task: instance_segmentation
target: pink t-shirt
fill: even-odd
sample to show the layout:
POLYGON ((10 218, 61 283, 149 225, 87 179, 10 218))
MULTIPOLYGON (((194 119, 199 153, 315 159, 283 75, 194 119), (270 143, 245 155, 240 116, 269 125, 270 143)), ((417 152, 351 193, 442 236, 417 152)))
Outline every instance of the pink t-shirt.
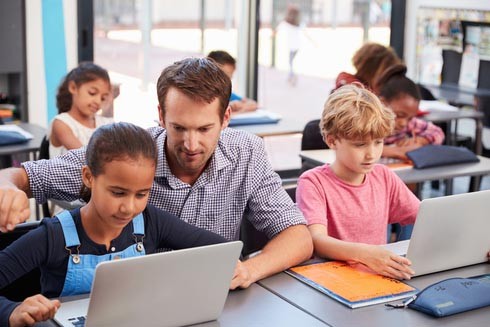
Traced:
POLYGON ((367 174, 363 183, 358 186, 349 185, 337 177, 328 164, 309 170, 300 176, 296 193, 297 205, 304 215, 308 224, 321 224, 327 227, 329 236, 346 241, 379 245, 387 242, 387 225, 393 223, 399 223, 403 225, 414 223, 419 207, 419 200, 408 188, 397 175, 384 165, 379 164, 374 167, 371 173, 367 174))

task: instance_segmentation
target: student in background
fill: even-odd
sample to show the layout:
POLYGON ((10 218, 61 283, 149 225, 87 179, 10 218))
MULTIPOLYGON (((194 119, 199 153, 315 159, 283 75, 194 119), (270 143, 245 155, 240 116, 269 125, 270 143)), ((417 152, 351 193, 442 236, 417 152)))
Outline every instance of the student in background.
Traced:
POLYGON ((14 327, 52 318, 60 304, 58 300, 51 300, 47 298, 89 293, 97 264, 115 257, 126 258, 153 253, 162 248, 179 249, 226 242, 224 238, 213 233, 190 225, 171 214, 147 204, 157 165, 157 149, 152 137, 146 130, 128 123, 116 123, 101 127, 94 132, 86 149, 86 165, 82 169, 83 186, 82 195, 87 204, 81 208, 60 213, 52 219, 44 219, 39 227, 20 238, 0 253, 0 289, 36 268, 40 268, 43 294, 34 295, 20 304, 0 297, 0 325, 14 327), (70 244, 65 240, 76 240, 70 244))
MULTIPOLYGON (((245 288, 254 282, 307 260, 312 254, 312 241, 303 217, 282 186, 280 177, 273 170, 267 158, 263 142, 259 137, 243 131, 227 128, 231 113, 228 103, 231 91, 231 81, 212 59, 204 58, 188 58, 170 65, 163 70, 157 83, 158 107, 161 126, 150 128, 149 132, 157 143, 158 155, 158 165, 149 201, 161 209, 171 212, 186 222, 219 234, 229 240, 238 239, 242 219, 246 219, 259 231, 264 233, 269 240, 260 253, 244 261, 233 282, 232 288, 240 287, 245 288)), ((38 203, 44 203, 48 197, 70 201, 76 199, 81 187, 80 169, 85 160, 85 152, 80 148, 55 159, 24 162, 21 167, 0 170, 0 231, 12 230, 17 223, 24 221, 29 217, 29 202, 26 194, 35 197, 38 203)))
POLYGON ((64 78, 60 86, 56 97, 59 115, 55 116, 48 131, 48 138, 50 142, 49 151, 51 157, 62 155, 71 149, 75 149, 87 144, 90 137, 96 128, 105 124, 112 122, 112 118, 107 118, 97 114, 110 96, 111 88, 109 76, 107 71, 101 67, 91 62, 83 62, 77 67, 71 70, 64 78))
POLYGON ((307 220, 314 245, 314 252, 319 256, 337 260, 360 262, 380 274, 399 279, 409 279, 414 272, 410 269, 410 261, 387 250, 378 245, 387 244, 386 231, 389 223, 411 224, 415 221, 419 206, 419 201, 394 172, 384 165, 375 163, 380 159, 383 148, 383 138, 391 134, 394 124, 394 114, 382 104, 376 95, 364 88, 352 84, 340 88, 330 95, 325 105, 320 124, 322 135, 329 148, 336 150, 336 159, 331 165, 327 164, 307 171, 300 176, 296 194, 297 204, 307 220))
POLYGON ((290 85, 295 86, 297 82, 297 75, 294 70, 294 62, 297 55, 301 47, 301 36, 303 28, 300 23, 300 9, 298 5, 294 4, 288 4, 287 7, 285 16, 283 21, 279 25, 277 30, 282 31, 286 34, 288 49, 288 60, 289 66, 288 81, 290 85))
POLYGON ((367 43, 360 47, 356 52, 352 58, 352 63, 357 72, 353 75, 345 72, 341 72, 336 79, 336 84, 334 90, 342 86, 356 82, 360 83, 372 91, 376 81, 380 75, 382 73, 390 66, 401 63, 400 59, 392 48, 375 43, 367 43))
MULTIPOLYGON (((233 76, 236 69, 236 61, 228 52, 220 50, 216 50, 210 52, 207 57, 213 59, 231 80, 233 79, 233 76)), ((229 104, 231 108, 233 113, 247 112, 256 110, 259 107, 256 101, 239 96, 232 92, 230 98, 230 102, 229 104)))
POLYGON ((430 122, 417 118, 421 98, 419 89, 415 83, 405 76, 407 70, 405 65, 399 64, 390 67, 380 76, 376 83, 375 90, 378 95, 384 104, 392 110, 396 114, 394 133, 384 139, 385 145, 382 156, 403 159, 408 159, 406 155, 407 152, 429 144, 439 145, 443 143, 445 135, 442 129, 430 122))

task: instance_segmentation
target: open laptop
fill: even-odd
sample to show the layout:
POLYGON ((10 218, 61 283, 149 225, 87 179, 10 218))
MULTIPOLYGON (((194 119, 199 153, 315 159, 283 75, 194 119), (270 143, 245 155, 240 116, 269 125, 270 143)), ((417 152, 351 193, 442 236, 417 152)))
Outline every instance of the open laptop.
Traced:
POLYGON ((421 203, 410 241, 388 244, 386 248, 400 255, 406 254, 407 258, 411 260, 412 264, 411 268, 415 271, 415 276, 427 274, 484 262, 488 261, 487 254, 490 249, 490 190, 434 198, 424 199, 421 203))
POLYGON ((149 255, 140 257, 104 262, 96 267, 90 298, 62 303, 55 317, 55 321, 62 326, 83 326, 83 320, 86 326, 181 326, 214 320, 218 318, 224 306, 235 267, 243 245, 241 241, 231 242, 149 255))

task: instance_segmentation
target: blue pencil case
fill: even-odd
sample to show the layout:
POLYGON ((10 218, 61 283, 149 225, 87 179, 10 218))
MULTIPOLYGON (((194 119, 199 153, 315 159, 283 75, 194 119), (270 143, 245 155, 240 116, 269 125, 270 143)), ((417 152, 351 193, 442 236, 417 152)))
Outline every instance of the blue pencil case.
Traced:
POLYGON ((3 145, 10 145, 28 142, 30 140, 23 135, 17 132, 13 131, 0 131, 0 146, 3 145))
POLYGON ((441 145, 427 145, 406 153, 407 157, 413 162, 415 168, 420 169, 455 164, 478 162, 479 158, 472 152, 466 148, 453 146, 441 145))
POLYGON ((466 278, 452 278, 440 281, 427 287, 405 302, 405 306, 436 317, 442 317, 480 308, 490 305, 490 274, 466 278))

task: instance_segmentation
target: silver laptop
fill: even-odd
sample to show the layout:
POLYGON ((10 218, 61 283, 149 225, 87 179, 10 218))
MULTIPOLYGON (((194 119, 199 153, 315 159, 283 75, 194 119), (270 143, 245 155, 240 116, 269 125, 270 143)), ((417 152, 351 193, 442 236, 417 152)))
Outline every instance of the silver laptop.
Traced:
POLYGON ((224 306, 235 267, 242 248, 242 241, 231 242, 149 255, 140 257, 104 262, 97 266, 90 298, 62 303, 55 317, 56 322, 63 326, 83 326, 83 320, 86 326, 181 326, 214 320, 218 318, 224 306))
POLYGON ((488 261, 487 254, 490 249, 490 190, 434 198, 424 199, 421 203, 410 241, 404 241, 387 245, 388 249, 400 255, 406 253, 406 257, 411 260, 412 264, 411 268, 415 271, 415 276, 427 274, 484 262, 488 261))

